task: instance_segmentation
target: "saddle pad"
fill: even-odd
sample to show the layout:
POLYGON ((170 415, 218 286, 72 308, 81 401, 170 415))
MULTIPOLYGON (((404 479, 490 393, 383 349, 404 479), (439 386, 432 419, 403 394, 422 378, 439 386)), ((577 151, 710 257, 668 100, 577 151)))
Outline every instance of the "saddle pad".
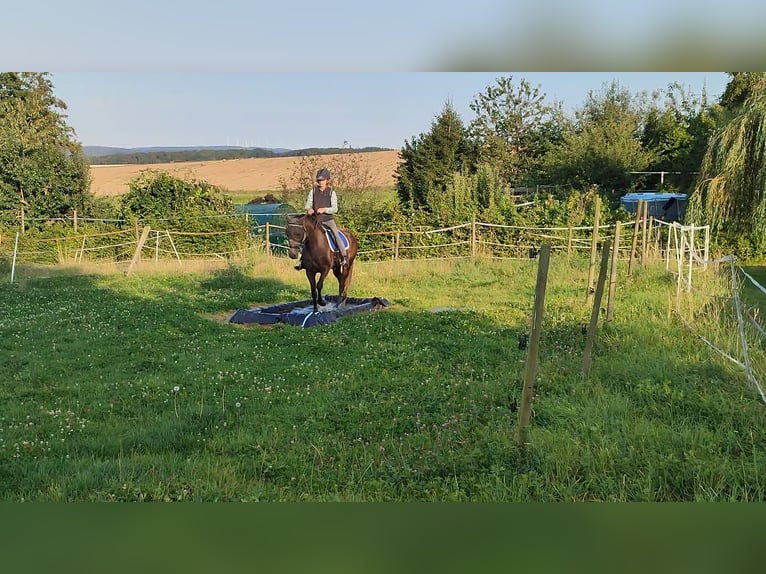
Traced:
MULTIPOLYGON (((332 231, 325 227, 324 229, 326 239, 332 251, 339 251, 334 238, 332 231)), ((343 231, 339 230, 339 234, 345 248, 348 249, 349 245, 348 239, 343 231)))

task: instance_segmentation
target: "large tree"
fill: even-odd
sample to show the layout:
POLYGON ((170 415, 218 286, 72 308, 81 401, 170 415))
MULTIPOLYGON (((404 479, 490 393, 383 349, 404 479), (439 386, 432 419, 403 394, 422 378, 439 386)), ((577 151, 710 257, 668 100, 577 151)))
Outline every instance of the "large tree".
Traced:
POLYGON ((699 224, 711 224, 711 230, 736 244, 738 239, 748 239, 757 251, 763 253, 766 249, 766 78, 760 77, 749 89, 749 95, 738 109, 738 113, 711 138, 700 169, 699 183, 689 199, 686 220, 699 224))
POLYGON ((54 95, 52 83, 47 73, 26 73, 0 72, 0 213, 17 214, 22 207, 28 217, 50 218, 68 214, 74 209, 84 210, 92 200, 89 188, 89 168, 80 144, 76 141, 74 131, 66 122, 66 104, 54 95))
POLYGON ((563 117, 560 104, 546 104, 546 95, 523 78, 515 85, 512 76, 497 78, 494 84, 487 87, 484 92, 476 96, 470 106, 476 115, 468 127, 468 131, 477 148, 479 156, 477 161, 495 166, 504 182, 511 185, 518 185, 535 178, 541 160, 554 140, 558 140, 560 124, 563 117))
POLYGON ((396 186, 400 204, 404 210, 410 212, 417 209, 428 209, 428 194, 443 192, 452 181, 453 174, 472 169, 474 154, 461 119, 450 102, 446 102, 442 112, 432 124, 430 132, 412 138, 400 151, 401 162, 396 171, 397 182, 396 186))
POLYGON ((584 105, 575 112, 575 121, 564 131, 560 143, 554 145, 544 160, 550 183, 572 186, 577 189, 586 189, 594 185, 612 194, 614 199, 631 185, 631 171, 645 171, 652 159, 652 155, 644 149, 640 141, 644 115, 641 100, 614 81, 604 85, 601 92, 589 92, 584 105))
MULTIPOLYGON (((708 104, 706 91, 699 96, 691 94, 679 83, 672 83, 665 89, 655 93, 646 116, 641 141, 645 149, 651 153, 652 159, 646 171, 669 172, 668 177, 659 179, 667 189, 686 192, 693 186, 710 137, 721 120, 723 111, 719 104, 708 104)), ((655 175, 652 181, 658 181, 655 175)))

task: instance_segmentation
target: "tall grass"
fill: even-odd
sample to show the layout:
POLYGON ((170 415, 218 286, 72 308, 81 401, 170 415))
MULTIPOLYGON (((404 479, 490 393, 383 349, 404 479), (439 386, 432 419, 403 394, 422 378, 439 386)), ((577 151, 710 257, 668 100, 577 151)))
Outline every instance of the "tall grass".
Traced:
MULTIPOLYGON (((721 362, 680 325, 668 320, 668 299, 676 287, 661 269, 639 269, 632 282, 618 287, 615 322, 600 327, 590 376, 579 374, 584 340, 581 328, 591 313, 585 304, 587 261, 552 258, 529 447, 520 451, 513 440, 517 416, 512 407, 520 393, 526 351, 519 349, 518 337, 528 331, 533 300, 536 262, 483 260, 386 262, 357 265, 351 296, 388 298, 390 309, 349 316, 334 324, 302 329, 287 325, 242 327, 225 322, 234 309, 309 297, 306 279, 284 259, 254 256, 248 265, 196 270, 89 274, 22 269, 20 283, 0 285, 0 351, 0 499, 62 501, 229 500, 622 501, 765 500, 766 411, 740 373, 721 362)), ((338 286, 330 277, 325 292, 332 293, 338 286)))

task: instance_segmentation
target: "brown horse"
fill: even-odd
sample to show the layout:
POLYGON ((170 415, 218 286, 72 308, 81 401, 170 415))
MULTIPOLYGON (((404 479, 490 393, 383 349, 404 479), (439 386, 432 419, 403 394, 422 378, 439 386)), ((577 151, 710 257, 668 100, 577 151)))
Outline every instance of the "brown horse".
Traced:
POLYGON ((318 306, 324 306, 326 302, 322 295, 323 283, 331 268, 339 284, 339 295, 338 306, 346 300, 351 281, 353 265, 358 249, 358 242, 355 236, 344 228, 340 228, 348 240, 349 245, 347 249, 348 264, 340 266, 340 253, 332 251, 325 236, 324 228, 318 221, 317 215, 308 215, 296 216, 288 215, 287 234, 289 246, 288 254, 291 259, 296 259, 301 245, 303 246, 301 264, 306 273, 310 285, 314 312, 318 312, 318 306))

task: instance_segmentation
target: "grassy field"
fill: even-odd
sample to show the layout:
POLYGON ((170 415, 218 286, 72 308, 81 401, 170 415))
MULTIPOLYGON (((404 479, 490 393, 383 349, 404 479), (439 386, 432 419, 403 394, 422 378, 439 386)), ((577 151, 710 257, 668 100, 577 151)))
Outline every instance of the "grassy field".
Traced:
MULTIPOLYGON (((552 258, 529 446, 519 450, 513 441, 518 418, 511 404, 520 397, 526 351, 519 349, 518 338, 529 330, 537 261, 436 261, 359 264, 350 296, 388 298, 390 309, 350 316, 335 324, 302 329, 286 325, 242 327, 225 322, 236 308, 308 298, 306 279, 286 259, 256 258, 246 265, 210 269, 122 274, 82 274, 82 270, 21 268, 13 285, 2 275, 0 333, 0 499, 55 501, 619 501, 766 500, 766 409, 738 371, 716 357, 681 325, 668 319, 669 298, 676 290, 662 268, 638 270, 631 283, 618 286, 615 322, 600 326, 590 377, 580 375, 584 337, 580 327, 591 315, 584 299, 588 262, 552 258)), ((328 280, 328 295, 338 285, 328 280)))

